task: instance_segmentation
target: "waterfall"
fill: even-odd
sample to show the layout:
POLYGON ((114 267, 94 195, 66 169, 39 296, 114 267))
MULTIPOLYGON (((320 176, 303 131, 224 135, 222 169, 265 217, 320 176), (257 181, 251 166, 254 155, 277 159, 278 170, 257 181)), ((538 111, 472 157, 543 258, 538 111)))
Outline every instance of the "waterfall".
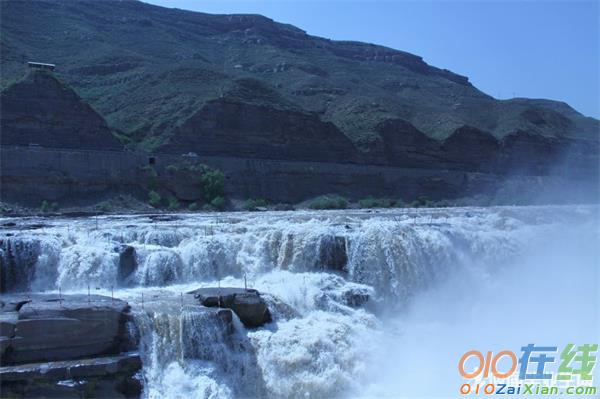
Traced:
MULTIPOLYGON (((499 209, 495 211, 445 209, 416 212, 383 212, 379 214, 305 213, 282 216, 271 214, 257 216, 249 214, 235 218, 219 220, 194 216, 181 216, 175 220, 157 221, 152 219, 107 217, 100 220, 80 220, 74 224, 58 219, 42 230, 19 230, 2 239, 3 291, 49 290, 58 289, 108 288, 126 285, 151 287, 221 279, 228 276, 254 278, 274 270, 301 272, 327 271, 345 276, 348 280, 369 285, 377 289, 379 295, 403 300, 450 271, 452 266, 467 259, 506 258, 519 253, 524 245, 521 236, 550 226, 553 212, 539 212, 540 225, 532 224, 525 211, 499 209), (125 281, 121 254, 124 247, 131 247, 134 264, 125 281)), ((576 216, 575 210, 562 208, 562 212, 576 216)))
MULTIPOLYGON (((598 206, 552 206, 544 207, 517 207, 358 211, 236 213, 213 216, 184 214, 162 219, 140 216, 110 216, 91 219, 18 219, 17 226, 0 230, 1 292, 42 291, 84 292, 89 288, 98 293, 110 293, 131 303, 143 362, 144 395, 149 398, 170 397, 192 398, 255 397, 289 398, 338 397, 360 392, 366 378, 371 378, 373 359, 379 352, 378 341, 390 343, 388 317, 409 311, 416 297, 467 274, 487 279, 498 275, 539 242, 567 227, 597 222, 598 206), (203 308, 186 293, 194 288, 216 286, 251 287, 260 290, 273 316, 273 322, 257 329, 246 329, 232 311, 203 308)), ((398 334, 402 334, 407 325, 399 323, 398 334)))
POLYGON ((140 296, 131 296, 127 298, 137 310, 134 315, 140 349, 144 360, 145 395, 150 398, 171 397, 196 397, 201 398, 243 396, 257 397, 263 394, 262 379, 245 329, 235 314, 228 309, 218 310, 188 304, 181 306, 178 296, 166 291, 154 291, 142 306, 140 296))

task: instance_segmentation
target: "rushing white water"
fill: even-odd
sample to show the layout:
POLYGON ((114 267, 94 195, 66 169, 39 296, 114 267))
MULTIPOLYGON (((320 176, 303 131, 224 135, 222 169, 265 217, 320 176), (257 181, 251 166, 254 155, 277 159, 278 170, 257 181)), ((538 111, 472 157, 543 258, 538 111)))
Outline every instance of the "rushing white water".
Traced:
POLYGON ((598 276, 598 206, 551 206, 363 211, 294 212, 202 215, 176 215, 172 217, 119 216, 73 219, 0 219, 2 234, 3 289, 40 291, 60 289, 64 292, 93 291, 123 298, 132 304, 144 360, 145 396, 150 397, 212 398, 233 397, 456 397, 460 381, 456 368, 458 358, 467 349, 497 350, 500 345, 514 350, 532 340, 555 344, 580 340, 597 341, 599 321, 598 276), (180 294, 202 286, 242 286, 246 284, 263 292, 275 321, 257 329, 245 329, 234 314, 230 324, 214 311, 200 311, 180 294), (121 253, 126 246, 133 247, 134 270, 127 270, 121 253), (558 314, 576 319, 578 323, 551 322, 558 314), (544 303, 532 313, 528 304, 536 301, 544 303), (535 320, 540 316, 550 321, 541 324, 535 320))

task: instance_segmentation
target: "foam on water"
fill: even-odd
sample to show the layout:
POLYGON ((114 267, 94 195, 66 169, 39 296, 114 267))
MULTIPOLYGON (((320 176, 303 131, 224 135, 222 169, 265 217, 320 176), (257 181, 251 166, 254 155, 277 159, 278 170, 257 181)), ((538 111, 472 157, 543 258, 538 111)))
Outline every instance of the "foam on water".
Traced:
MULTIPOLYGON (((150 398, 305 397, 397 397, 402 393, 425 397, 456 392, 431 388, 426 392, 408 389, 430 372, 417 366, 424 356, 433 357, 446 346, 452 348, 445 361, 455 367, 454 354, 469 340, 457 338, 477 329, 473 319, 487 309, 474 305, 473 293, 498 300, 511 295, 497 284, 501 276, 514 283, 515 269, 545 270, 539 261, 525 262, 552 240, 561 243, 566 231, 580 231, 579 243, 597 241, 598 206, 572 206, 564 207, 512 207, 402 210, 370 212, 357 211, 220 214, 216 216, 180 215, 163 220, 141 216, 115 216, 90 219, 18 220, 21 225, 45 223, 44 229, 15 228, 2 241, 4 289, 86 291, 88 284, 98 293, 112 293, 132 303, 144 365, 145 395, 150 398), (235 316, 230 326, 212 312, 200 312, 180 302, 181 293, 218 284, 225 286, 250 286, 262 292, 275 321, 259 329, 246 330, 235 316), (136 270, 123 282, 119 273, 119 251, 126 245, 135 248, 136 270), (414 351, 420 344, 429 349, 424 352, 414 351), (453 317, 465 324, 456 327, 453 317)), ((451 388, 455 382, 454 374, 445 381, 451 388)), ((556 243, 553 248, 560 255, 566 252, 556 243)), ((578 272, 589 278, 586 267, 578 272)), ((560 266, 547 262, 552 271, 560 266)), ((450 375, 446 368, 439 373, 450 375)))

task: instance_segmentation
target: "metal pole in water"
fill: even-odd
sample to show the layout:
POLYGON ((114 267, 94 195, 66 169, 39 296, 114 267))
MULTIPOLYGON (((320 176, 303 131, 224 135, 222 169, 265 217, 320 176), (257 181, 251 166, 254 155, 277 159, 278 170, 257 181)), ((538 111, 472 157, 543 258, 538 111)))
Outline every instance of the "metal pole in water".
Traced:
POLYGON ((59 306, 62 307, 62 295, 61 288, 59 285, 58 289, 59 287, 59 306))
POLYGON ((182 310, 184 305, 183 300, 183 292, 180 292, 181 306, 182 310))
POLYGON ((247 290, 247 283, 246 274, 244 274, 244 280, 245 290, 247 290))
POLYGON ((144 295, 142 291, 141 296, 141 306, 143 310, 144 308, 144 295))

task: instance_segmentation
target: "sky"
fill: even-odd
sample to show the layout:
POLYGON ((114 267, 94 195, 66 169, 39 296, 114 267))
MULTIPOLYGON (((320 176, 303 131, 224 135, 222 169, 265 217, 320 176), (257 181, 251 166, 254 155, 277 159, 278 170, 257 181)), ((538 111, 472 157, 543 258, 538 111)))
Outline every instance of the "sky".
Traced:
POLYGON ((274 1, 236 0, 144 0, 149 3, 169 7, 219 14, 242 13, 262 14, 276 21, 295 25, 310 34, 337 40, 353 40, 374 43, 409 52, 420 56, 429 64, 467 76, 476 87, 490 95, 502 99, 517 97, 546 98, 566 102, 585 115, 600 118, 600 27, 600 1, 488 1, 391 1, 367 0, 357 1, 327 0, 280 0, 274 1))

